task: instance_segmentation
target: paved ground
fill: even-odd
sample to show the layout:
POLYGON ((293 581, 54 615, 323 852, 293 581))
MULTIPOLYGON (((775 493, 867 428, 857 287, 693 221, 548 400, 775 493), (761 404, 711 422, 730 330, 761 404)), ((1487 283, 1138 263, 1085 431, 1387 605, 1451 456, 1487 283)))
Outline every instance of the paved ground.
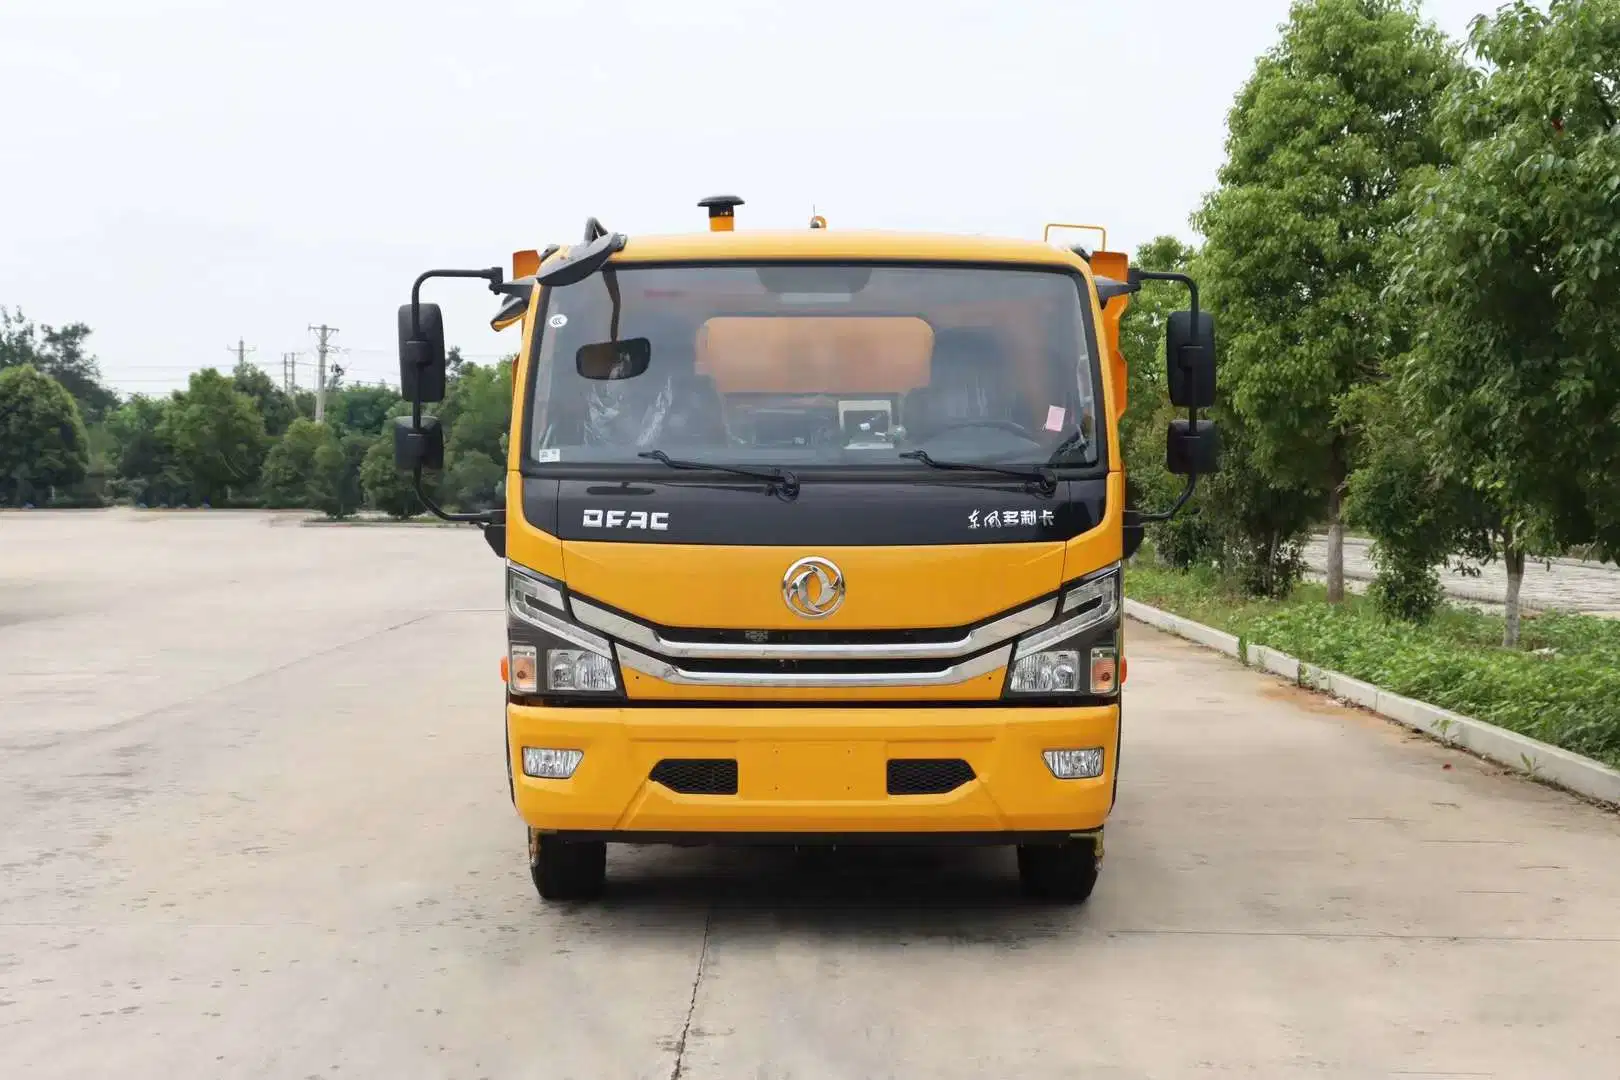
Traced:
POLYGON ((0 515, 0 1077, 498 1077, 502 1078, 1189 1077, 1617 1077, 1620 1066, 1620 819, 1133 625, 1124 779, 1099 892, 1082 912, 1020 904, 1009 854, 841 853, 818 867, 775 854, 644 851, 610 855, 610 895, 599 907, 544 908, 532 893, 501 767, 499 565, 472 531, 396 528, 310 529, 256 515, 0 515))
MULTIPOLYGON (((1561 559, 1549 562, 1527 561, 1520 602, 1530 610, 1566 610, 1620 618, 1620 565, 1561 559)), ((1479 575, 1471 576, 1443 570, 1441 582, 1451 596, 1490 610, 1500 611, 1506 591, 1506 575, 1500 560, 1483 565, 1473 564, 1479 575)), ((1361 592, 1377 571, 1369 557, 1370 542, 1347 537, 1345 541, 1346 588, 1361 592)), ((1320 578, 1326 567, 1326 537, 1317 535, 1307 546, 1304 555, 1314 577, 1320 578)))

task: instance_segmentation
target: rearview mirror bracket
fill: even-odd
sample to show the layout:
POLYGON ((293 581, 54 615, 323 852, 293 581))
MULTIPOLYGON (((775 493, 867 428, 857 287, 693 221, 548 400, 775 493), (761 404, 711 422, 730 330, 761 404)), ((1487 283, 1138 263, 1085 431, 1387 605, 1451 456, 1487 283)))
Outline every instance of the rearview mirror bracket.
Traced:
POLYGON ((1157 512, 1126 511, 1124 527, 1127 556, 1141 547, 1147 523, 1168 521, 1178 515, 1195 493, 1200 472, 1198 466, 1203 465, 1203 472, 1218 472, 1219 441, 1215 422, 1198 418, 1199 405, 1213 406, 1215 393, 1213 317, 1200 311, 1198 286, 1190 276, 1179 272, 1130 269, 1129 285, 1134 292, 1144 281, 1163 281, 1182 285, 1189 291, 1189 309, 1172 315, 1173 328, 1167 328, 1167 359, 1173 398, 1178 406, 1186 403, 1187 419, 1174 421, 1167 435, 1167 465, 1173 473, 1187 475, 1183 490, 1169 509, 1157 512), (1192 342, 1179 342, 1182 336, 1194 338, 1192 342), (1184 370, 1177 370, 1176 363, 1184 363, 1184 370))
POLYGON ((515 299, 528 297, 534 286, 533 280, 508 283, 500 266, 481 269, 434 269, 420 274, 413 283, 408 311, 402 307, 400 353, 402 390, 410 390, 411 410, 408 428, 403 416, 396 421, 396 466, 411 471, 414 491, 424 507, 442 521, 480 525, 492 549, 505 552, 505 512, 503 507, 469 513, 450 513, 441 508, 423 489, 422 476, 424 468, 442 467, 443 434, 435 417, 423 415, 424 390, 438 390, 433 400, 442 399, 445 378, 442 328, 435 305, 422 305, 420 293, 424 283, 435 278, 485 279, 491 292, 515 299))

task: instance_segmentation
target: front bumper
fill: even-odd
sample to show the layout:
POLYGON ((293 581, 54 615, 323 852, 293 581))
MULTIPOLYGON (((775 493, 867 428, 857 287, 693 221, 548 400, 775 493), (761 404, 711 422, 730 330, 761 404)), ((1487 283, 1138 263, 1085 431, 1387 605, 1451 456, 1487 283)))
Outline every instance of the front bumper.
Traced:
POLYGON ((507 705, 509 760, 517 809, 529 827, 543 831, 613 833, 624 839, 731 834, 1011 834, 1088 832, 1101 828, 1112 806, 1118 746, 1118 706, 1098 707, 554 707, 507 705), (885 764, 889 759, 956 758, 971 764, 975 778, 944 794, 888 795, 885 764), (730 758, 738 763, 735 795, 680 794, 648 778, 656 763, 667 758, 730 758), (1101 746, 1104 750, 1104 772, 1094 779, 1058 780, 1047 769, 1042 750, 1101 746), (523 746, 580 750, 585 755, 570 780, 538 779, 523 775, 523 746))

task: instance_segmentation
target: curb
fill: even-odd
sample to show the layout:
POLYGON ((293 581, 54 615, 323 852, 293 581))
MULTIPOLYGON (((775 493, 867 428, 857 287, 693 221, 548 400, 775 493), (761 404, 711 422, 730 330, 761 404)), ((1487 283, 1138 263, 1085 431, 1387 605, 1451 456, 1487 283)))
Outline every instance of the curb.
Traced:
POLYGON ((1588 758, 1501 727, 1402 696, 1348 676, 1312 665, 1269 647, 1243 642, 1233 635, 1127 598, 1124 607, 1129 618, 1184 638, 1309 689, 1315 690, 1364 708, 1431 737, 1449 747, 1463 749, 1530 778, 1551 783, 1602 803, 1620 808, 1620 772, 1588 758))

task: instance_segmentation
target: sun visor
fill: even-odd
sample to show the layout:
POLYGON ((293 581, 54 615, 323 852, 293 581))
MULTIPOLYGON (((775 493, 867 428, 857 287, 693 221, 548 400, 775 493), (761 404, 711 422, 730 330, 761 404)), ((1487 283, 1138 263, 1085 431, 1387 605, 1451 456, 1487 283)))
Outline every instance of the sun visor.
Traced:
POLYGON ((934 333, 926 321, 911 316, 734 317, 713 317, 700 328, 697 340, 697 370, 712 377, 721 393, 826 393, 833 394, 866 393, 898 394, 928 383, 934 333))

